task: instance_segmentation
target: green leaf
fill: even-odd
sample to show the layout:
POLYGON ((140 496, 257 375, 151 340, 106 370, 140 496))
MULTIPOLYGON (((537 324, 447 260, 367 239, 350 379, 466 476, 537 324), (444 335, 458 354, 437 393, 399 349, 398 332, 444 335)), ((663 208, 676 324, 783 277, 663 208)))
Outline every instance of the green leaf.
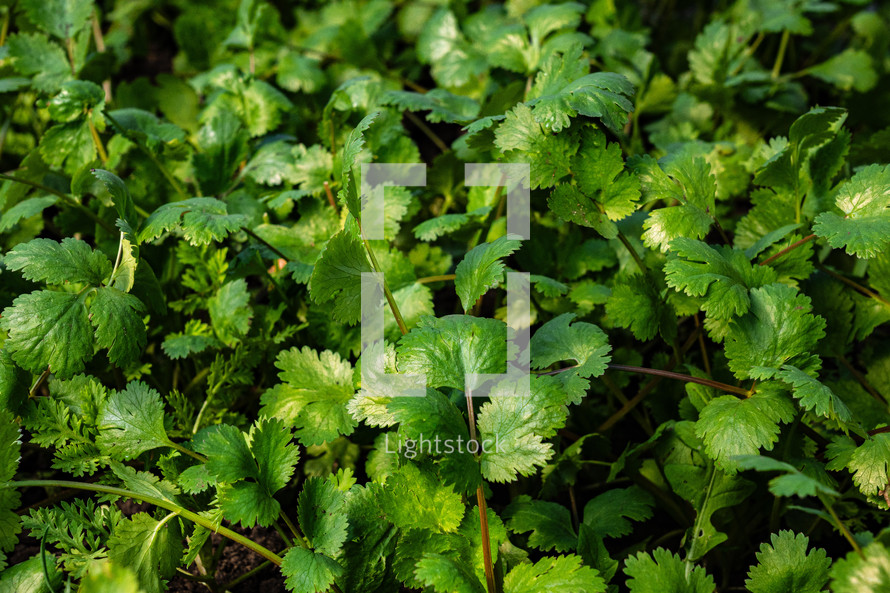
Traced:
POLYGON ((83 296, 73 294, 44 290, 18 296, 9 307, 5 308, 0 316, 0 327, 9 333, 3 348, 18 365, 34 374, 39 374, 48 368, 60 379, 68 378, 83 370, 85 361, 93 356, 93 334, 83 296))
MULTIPOLYGON (((15 422, 12 413, 4 409, 0 409, 0 483, 13 480, 19 465, 21 440, 19 427, 15 422)), ((17 490, 5 489, 0 492, 0 572, 6 567, 6 553, 12 552, 18 542, 17 534, 21 532, 21 522, 19 517, 15 512, 20 502, 20 496, 17 490)))
POLYGON ((342 435, 348 435, 352 433, 356 424, 345 406, 354 396, 352 365, 337 354, 326 350, 320 353, 304 345, 302 349, 294 348, 282 351, 278 355, 276 365, 281 371, 278 377, 284 382, 263 393, 261 400, 260 416, 266 418, 277 418, 296 428, 296 435, 299 441, 306 446, 317 445, 332 441, 342 435))
POLYGON ((342 190, 346 205, 350 213, 357 221, 361 221, 361 206, 359 193, 353 169, 366 141, 364 133, 381 113, 373 112, 363 118, 355 128, 349 133, 343 147, 341 177, 342 190))
POLYGON ((22 221, 40 214, 47 208, 57 203, 59 198, 55 196, 45 196, 26 199, 5 210, 0 217, 0 233, 8 231, 14 227, 22 221))
POLYGON ((608 343, 608 337, 598 326, 584 322, 572 322, 575 318, 575 314, 565 313, 549 321, 536 331, 530 342, 532 367, 540 369, 548 367, 559 361, 570 361, 576 364, 577 368, 560 374, 560 379, 564 382, 572 397, 573 403, 578 403, 589 388, 589 378, 602 376, 611 358, 609 354, 611 347, 608 343))
POLYGON ((611 294, 606 302, 606 313, 615 325, 629 329, 638 340, 651 340, 658 332, 670 342, 676 331, 676 315, 670 305, 662 296, 655 283, 646 277, 638 274, 630 277, 625 281, 612 287, 611 294))
POLYGON ((31 84, 37 91, 49 93, 58 90, 64 82, 71 79, 71 70, 65 53, 60 46, 50 41, 45 35, 38 33, 17 33, 10 36, 7 42, 9 57, 14 59, 13 64, 16 70, 23 75, 32 77, 31 84))
POLYGON ((844 91, 854 90, 860 93, 868 92, 877 84, 878 77, 874 67, 872 58, 866 51, 849 48, 833 56, 824 62, 808 68, 806 73, 829 83, 844 91))
POLYGON ((769 481, 769 490, 776 496, 782 496, 789 497, 793 495, 801 498, 811 496, 815 496, 820 493, 832 496, 841 496, 835 489, 818 480, 803 473, 792 465, 772 458, 758 455, 738 456, 734 458, 740 469, 754 469, 758 471, 783 471, 783 474, 769 481))
POLYGON ((131 459, 148 450, 160 447, 167 447, 171 444, 164 427, 164 407, 159 393, 143 382, 130 382, 124 390, 112 392, 102 407, 97 423, 99 430, 98 445, 113 458, 131 459))
POLYGON ((460 559, 433 553, 426 553, 416 565, 414 573, 416 579, 425 586, 438 593, 485 593, 485 589, 479 580, 460 559))
POLYGON ((141 301, 134 296, 110 287, 102 287, 97 290, 95 298, 90 307, 91 322, 95 328, 96 343, 101 347, 108 349, 109 360, 119 366, 126 366, 138 360, 146 345, 146 329, 140 314, 145 313, 145 307, 141 301))
POLYGON ((558 503, 532 499, 526 495, 522 495, 513 501, 504 511, 504 516, 507 520, 507 526, 513 533, 522 533, 531 532, 528 537, 528 545, 543 551, 555 550, 559 552, 568 552, 574 550, 577 544, 578 536, 573 528, 571 516, 568 509, 558 503))
POLYGON ((154 240, 166 232, 177 229, 182 231, 186 240, 192 245, 205 245, 213 241, 220 241, 247 224, 248 216, 241 214, 228 214, 226 204, 214 198, 191 198, 186 200, 164 204, 155 210, 149 217, 139 235, 140 243, 154 240))
POLYGON ((669 260, 664 269, 667 284, 678 291, 683 290, 688 296, 705 297, 701 307, 713 319, 727 319, 746 314, 750 306, 749 290, 776 281, 776 273, 768 266, 753 266, 744 252, 724 246, 712 247, 700 241, 681 237, 671 241, 671 250, 677 254, 669 260))
POLYGON ((831 246, 837 248, 844 247, 848 254, 863 258, 870 258, 878 256, 890 246, 890 166, 874 164, 861 169, 838 190, 835 203, 844 216, 831 212, 823 212, 816 217, 813 232, 828 241, 831 246))
POLYGON ((580 557, 573 555, 542 558, 534 564, 528 563, 518 564, 506 576, 504 580, 504 593, 540 593, 544 591, 551 593, 602 593, 606 591, 606 586, 596 570, 582 565, 580 557))
POLYGON ((651 211, 649 217, 644 223, 643 241, 648 247, 657 247, 662 251, 667 252, 672 240, 682 237, 701 239, 707 234, 713 221, 712 214, 715 208, 716 188, 715 178, 711 173, 711 167, 705 159, 688 151, 671 158, 667 158, 658 163, 649 154, 628 160, 628 167, 639 176, 644 201, 661 200, 668 203, 676 200, 680 205, 663 207, 651 211))
POLYGON ((141 587, 148 593, 163 593, 166 589, 166 580, 173 576, 182 554, 181 536, 176 514, 172 513, 160 522, 146 513, 137 513, 128 519, 124 519, 117 524, 114 534, 108 540, 108 555, 110 560, 118 565, 130 567, 135 573, 141 587))
POLYGON ((108 171, 101 169, 91 169, 91 173, 101 182, 111 195, 116 209, 120 218, 128 222, 133 228, 137 228, 137 223, 138 219, 134 201, 125 183, 116 175, 108 171))
POLYGON ((467 85, 477 79, 487 71, 486 57, 469 43, 460 29, 455 15, 444 7, 432 15, 426 23, 417 42, 417 53, 420 61, 431 65, 432 76, 439 86, 451 88, 467 85))
POLYGON ((21 3, 30 21, 43 30, 62 40, 75 37, 86 25, 92 13, 93 7, 93 0, 26 0, 21 3))
POLYGON ((839 559, 835 562, 831 570, 831 590, 835 593, 862 593, 864 584, 870 590, 876 592, 882 592, 890 589, 890 553, 882 543, 875 541, 863 548, 863 557, 853 551, 849 552, 845 558, 839 559))
POLYGON ((300 494, 298 505, 298 516, 302 532, 315 552, 333 556, 337 556, 346 539, 348 521, 345 513, 346 493, 337 488, 336 480, 313 477, 306 481, 300 494))
POLYGON ((785 530, 771 534, 771 544, 762 543, 756 556, 759 563, 749 569, 748 578, 745 582, 747 589, 753 593, 783 593, 787 591, 798 593, 817 593, 822 590, 829 578, 829 572, 832 562, 821 547, 807 553, 809 539, 804 535, 785 530))
POLYGON ((810 353, 824 336, 825 320, 811 313, 811 300, 792 287, 782 284, 770 284, 750 290, 751 304, 750 311, 730 324, 725 343, 725 350, 730 370, 740 379, 766 379, 776 375, 783 364, 789 364, 803 369, 812 365, 812 357, 810 353))
POLYGON ((286 578, 285 584, 289 591, 296 593, 326 593, 337 578, 343 574, 343 568, 334 560, 323 554, 298 546, 293 546, 286 552, 281 565, 281 572, 286 578))
POLYGON ((81 581, 78 593, 145 593, 145 590, 140 587, 138 579, 130 567, 111 563, 97 563, 91 566, 90 571, 81 581))
POLYGON ((877 496, 880 491, 885 489, 890 481, 888 474, 890 467, 890 433, 879 433, 869 437, 853 451, 846 465, 853 474, 853 481, 863 494, 869 497, 877 496))
POLYGON ((430 111, 425 118, 432 123, 444 122, 449 123, 464 123, 474 120, 478 117, 480 106, 476 101, 468 97, 455 95, 443 89, 437 88, 424 94, 404 91, 387 91, 380 100, 383 105, 392 105, 406 111, 430 111))
POLYGON ((688 570, 689 566, 678 556, 662 548, 656 548, 651 554, 640 552, 626 559, 624 571, 630 578, 626 583, 632 593, 713 593, 716 589, 714 581, 700 565, 688 570))
POLYGON ((385 488, 380 504, 388 520, 402 529, 428 529, 438 533, 447 533, 456 531, 464 515, 465 509, 460 496, 450 487, 440 483, 436 476, 421 470, 413 464, 407 464, 386 478, 385 488))
POLYGON ((530 164, 531 189, 552 187, 562 178, 571 173, 571 157, 577 152, 579 144, 568 134, 553 135, 545 131, 541 124, 536 121, 531 110, 527 105, 520 103, 507 113, 503 122, 495 131, 495 145, 504 152, 509 161, 530 164))
POLYGON ((58 124, 48 129, 40 140, 39 151, 44 161, 53 168, 62 169, 68 176, 73 176, 85 166, 91 163, 97 156, 96 149, 91 136, 88 122, 83 120, 58 124))
POLYGON ((846 430, 847 424, 853 422, 853 415, 842 400, 828 387, 800 369, 791 365, 783 365, 776 377, 792 385, 794 397, 798 398, 804 408, 824 417, 835 421, 846 430))
POLYGON ((559 380, 551 376, 531 376, 530 381, 530 394, 517 393, 509 380, 501 382, 491 392, 489 401, 480 408, 478 415, 479 442, 485 445, 481 460, 482 473, 486 479, 497 482, 508 482, 516 480, 519 475, 527 476, 533 474, 538 466, 543 466, 553 453, 551 443, 547 442, 565 422, 567 412, 566 405, 567 395, 563 390, 559 380))
POLYGON ((599 72, 587 75, 585 70, 575 71, 584 75, 567 83, 564 76, 554 75, 553 71, 563 68, 563 63, 570 63, 581 59, 581 45, 573 45, 563 53, 553 53, 544 63, 536 80, 535 91, 527 105, 531 107, 535 120, 554 132, 559 132, 570 125, 570 119, 578 115, 599 118, 605 127, 617 134, 623 129, 628 114, 633 111, 633 105, 630 99, 634 93, 634 87, 623 75, 611 72, 599 72))
POLYGON ((181 359, 195 353, 199 353, 211 347, 217 347, 222 346, 214 336, 212 328, 207 324, 196 319, 192 319, 187 321, 183 332, 172 333, 167 336, 162 344, 162 349, 172 360, 181 359))
POLYGON ((732 475, 739 469, 737 461, 733 458, 738 455, 757 455, 761 448, 771 450, 778 439, 779 423, 787 423, 793 421, 795 410, 789 399, 781 392, 759 392, 743 400, 731 395, 723 396, 711 400, 703 410, 696 425, 696 433, 704 442, 707 455, 714 460, 717 467, 732 475))
POLYGON ((39 553, 3 571, 0 575, 0 593, 53 593, 54 588, 61 585, 61 575, 56 566, 52 554, 47 554, 49 572, 51 579, 48 584, 44 567, 43 558, 39 553))
POLYGON ((461 315, 451 315, 440 318, 422 317, 417 326, 401 339, 398 346, 398 366, 400 371, 408 373, 425 373, 428 386, 434 388, 446 386, 464 390, 466 374, 505 373, 506 349, 506 325, 499 320, 461 315))
POLYGON ((372 271, 361 240, 348 229, 344 229, 330 239, 321 254, 313 270, 309 283, 309 290, 314 302, 321 304, 336 298, 331 310, 334 319, 342 323, 355 324, 361 320, 361 273, 372 271))
POLYGON ((58 285, 68 283, 85 283, 98 286, 111 274, 111 261, 102 252, 92 250, 88 244, 81 240, 69 237, 60 242, 39 238, 18 245, 6 255, 4 261, 9 269, 20 270, 25 278, 32 281, 58 285))
POLYGON ((468 311, 475 305, 476 301, 490 289, 498 286, 504 282, 504 264, 501 260, 520 248, 522 241, 508 236, 503 236, 490 243, 484 243, 471 250, 457 266, 456 271, 455 287, 465 312, 468 311))
POLYGON ((218 338, 227 346, 232 347, 247 334, 253 314, 252 310, 249 305, 250 297, 247 286, 247 282, 243 279, 236 279, 223 285, 216 294, 208 302, 208 310, 213 328, 218 338))
POLYGON ((584 523, 592 529, 593 533, 602 538, 613 538, 620 537, 630 534, 632 530, 631 520, 640 522, 645 521, 652 517, 654 501, 649 493, 636 486, 623 489, 612 489, 592 499, 585 505, 583 515, 584 523))
POLYGON ((620 146, 616 143, 608 144, 604 134, 597 130, 585 130, 580 149, 571 162, 577 186, 559 185, 548 199, 548 206, 561 219, 594 228, 608 239, 617 235, 617 230, 613 222, 623 219, 635 211, 640 195, 640 180, 626 172, 620 146))

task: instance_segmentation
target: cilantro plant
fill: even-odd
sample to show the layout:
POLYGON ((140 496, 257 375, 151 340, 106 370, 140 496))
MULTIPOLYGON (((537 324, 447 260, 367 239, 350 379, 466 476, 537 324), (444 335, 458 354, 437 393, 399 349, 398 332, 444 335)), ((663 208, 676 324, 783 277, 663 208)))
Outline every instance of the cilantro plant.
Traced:
POLYGON ((21 0, 0 5, 0 406, 0 593, 222 591, 256 590, 270 576, 295 593, 569 593, 858 592, 890 590, 890 163, 888 5, 861 1, 735 0, 731 2, 455 2, 348 0, 334 2, 21 0), (529 274, 530 374, 498 382, 481 398, 466 386, 478 375, 503 375, 521 337, 506 290, 513 272, 529 274), (467 180, 468 164, 528 164, 529 237, 508 233, 516 179, 483 187, 467 180), (384 187, 381 220, 363 215, 370 164, 423 163, 426 185, 384 187), (362 319, 368 274, 382 280, 377 321, 362 319), (221 568, 240 546, 257 558, 233 578, 221 568), (398 381, 420 375, 426 383, 410 398, 398 381), (367 348, 371 324, 384 341, 367 348))

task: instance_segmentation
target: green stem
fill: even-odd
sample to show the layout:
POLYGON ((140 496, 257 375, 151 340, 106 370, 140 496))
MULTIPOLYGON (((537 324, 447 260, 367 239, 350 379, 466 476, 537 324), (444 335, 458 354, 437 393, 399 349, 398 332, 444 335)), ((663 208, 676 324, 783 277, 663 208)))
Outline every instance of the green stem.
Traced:
POLYGON ((441 152, 445 153, 451 151, 447 144, 440 138, 418 117, 413 113, 409 111, 404 111, 405 114, 412 123, 437 146, 441 152))
POLYGON ((163 508, 233 541, 255 552, 278 566, 282 564, 282 558, 273 552, 240 534, 220 525, 215 525, 213 521, 186 509, 170 501, 120 488, 94 483, 90 483, 59 480, 24 480, 7 482, 0 484, 0 489, 11 488, 42 487, 51 487, 68 488, 105 493, 141 501, 163 508))
POLYGON ((71 196, 65 193, 37 182, 14 176, 0 173, 0 178, 30 186, 56 196, 63 200, 67 204, 81 211, 95 222, 111 233, 115 233, 119 232, 117 228, 102 219, 94 212, 76 200, 71 196))
POLYGON ((833 271, 825 266, 819 265, 818 268, 838 280, 850 286, 865 295, 881 303, 886 307, 890 308, 890 302, 879 295, 870 289, 833 271))
MULTIPOLYGON (((665 370, 609 363, 606 367, 611 370, 636 373, 650 375, 677 380, 696 383, 745 397, 752 395, 752 391, 730 385, 709 379, 701 378, 665 370)), ((542 374, 552 375, 575 368, 579 365, 575 365, 554 371, 550 371, 542 374)), ((676 359, 678 354, 687 348, 684 348, 675 353, 674 358, 676 359)))
POLYGON ((48 366, 47 369, 43 371, 29 391, 29 398, 33 398, 39 388, 46 379, 50 373, 50 369, 48 366))
MULTIPOLYGON (((701 522, 704 517, 704 513, 697 513, 696 519, 693 526, 692 539, 689 552, 685 562, 686 577, 688 580, 693 568, 693 563, 696 559, 696 553, 699 540, 698 534, 701 530, 701 522)), ((704 500, 702 504, 702 509, 707 506, 715 483, 716 471, 712 465, 711 470, 711 476, 704 500)))
MULTIPOLYGON (((182 198, 188 197, 183 189, 169 171, 164 165, 149 148, 139 141, 134 142, 139 148, 155 165, 178 195, 182 198)), ((126 130, 105 110, 103 114, 114 126, 121 133, 126 136, 126 130)))
POLYGON ((172 441, 168 441, 168 446, 182 453, 195 459, 201 463, 205 463, 208 459, 204 456, 181 445, 172 441))
POLYGON ((437 275, 426 277, 416 280, 416 283, 421 284, 425 284, 443 281, 449 281, 457 279, 455 274, 445 274, 443 275, 437 275))
POLYGON ((257 234, 252 230, 242 225, 241 230, 243 231, 252 238, 266 247, 280 258, 281 258, 287 261, 291 260, 279 250, 273 246, 257 234))
POLYGON ((103 165, 106 165, 108 160, 108 155, 98 134, 97 130, 90 114, 87 118, 88 125, 93 142, 97 150, 100 159, 103 165))
POLYGON ((632 257, 643 274, 648 274, 648 270, 647 267, 626 236, 619 229, 617 237, 629 252, 632 257))
POLYGON ((864 560, 865 556, 861 548, 843 522, 839 517, 831 504, 830 504, 820 495, 820 500, 828 511, 832 518, 843 535, 851 545, 855 552, 864 560))
MULTIPOLYGON (((407 326, 402 316, 388 284, 384 277, 383 284, 384 294, 388 304, 395 318, 401 334, 404 335, 408 333, 407 326)), ((362 240, 370 259, 374 271, 380 273, 381 269, 369 241, 362 236, 362 240)), ((361 233, 361 226, 359 226, 361 233)))
POLYGON ((771 78, 775 79, 778 78, 781 72, 782 65, 786 51, 790 38, 790 31, 786 30, 783 31, 778 52, 771 73, 771 78))

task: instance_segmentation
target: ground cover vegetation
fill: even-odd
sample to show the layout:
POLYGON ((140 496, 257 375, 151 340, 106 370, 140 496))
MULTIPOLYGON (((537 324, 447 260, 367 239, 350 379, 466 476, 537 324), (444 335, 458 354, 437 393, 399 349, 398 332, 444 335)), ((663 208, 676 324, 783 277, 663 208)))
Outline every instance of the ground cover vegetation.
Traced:
POLYGON ((386 0, 289 3, 254 0, 4 0, 0 12, 0 589, 2 593, 221 591, 504 593, 890 591, 890 333, 890 96, 887 3, 858 0, 614 1, 575 3, 386 0), (528 272, 531 289, 530 393, 517 397, 467 397, 466 377, 504 371, 507 354, 506 277, 509 272, 528 272), (383 366, 388 374, 426 373, 425 396, 412 398, 362 381, 361 296, 365 271, 385 277, 383 366), (426 163, 426 186, 386 188, 382 236, 371 238, 362 225, 361 165, 370 163, 426 163), (507 233, 507 186, 472 186, 464 177, 469 163, 529 164, 531 199, 528 239, 507 233), (227 554, 246 548, 254 562, 237 576, 221 572, 227 554))

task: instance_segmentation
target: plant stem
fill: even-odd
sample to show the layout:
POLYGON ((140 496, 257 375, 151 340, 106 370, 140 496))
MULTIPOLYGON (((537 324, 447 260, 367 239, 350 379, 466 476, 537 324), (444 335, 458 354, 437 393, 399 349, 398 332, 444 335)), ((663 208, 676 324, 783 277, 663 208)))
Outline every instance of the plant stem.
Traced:
MULTIPOLYGON (((663 376, 656 376, 640 389, 640 391, 621 408, 599 426, 595 431, 601 433, 609 429, 637 406, 655 387, 661 380, 663 376)), ((690 336, 681 348, 681 353, 685 353, 695 342, 701 329, 699 326, 690 336)), ((676 357, 672 357, 671 361, 665 370, 670 371, 678 362, 676 357)))
POLYGON ((712 380, 692 376, 665 370, 616 364, 608 364, 608 369, 613 370, 651 375, 683 381, 696 383, 745 397, 751 396, 751 391, 712 380))
POLYGON ((786 30, 783 31, 778 52, 771 73, 771 78, 775 79, 778 78, 781 72, 782 65, 786 51, 790 38, 790 31, 786 30))
POLYGON ((629 252, 632 257, 643 274, 648 274, 648 270, 647 267, 626 236, 619 229, 617 237, 629 252))
POLYGON ((426 277, 416 280, 416 283, 421 284, 425 284, 443 281, 449 281, 457 279, 455 274, 445 274, 443 275, 437 275, 426 277))
POLYGON ((243 231, 252 238, 266 247, 280 258, 290 262, 290 259, 279 250, 273 246, 257 234, 252 230, 242 225, 241 230, 243 231))
POLYGON ((280 517, 294 536, 296 542, 304 548, 308 547, 302 534, 295 524, 291 520, 284 510, 281 510, 279 515, 280 517))
POLYGON ((88 116, 87 121, 91 136, 98 153, 100 159, 103 165, 107 164, 108 156, 99 136, 96 128, 90 116, 88 116))
POLYGON ((450 151, 450 149, 444 141, 440 138, 418 117, 413 113, 409 111, 404 111, 405 115, 412 121, 416 127, 434 143, 441 152, 445 153, 450 151))
POLYGON ((331 190, 330 185, 328 181, 324 181, 323 184, 326 195, 329 203, 334 210, 339 218, 339 210, 335 199, 331 190))
MULTIPOLYGON (((402 335, 408 334, 408 330, 397 304, 387 283, 384 277, 383 284, 384 294, 388 304, 395 318, 400 331, 402 335)), ((381 268, 377 260, 369 241, 365 239, 362 232, 362 240, 370 259, 372 265, 372 269, 377 273, 381 273, 381 268)), ((359 224, 360 233, 361 231, 361 225, 359 224)))
MULTIPOLYGON (((175 178, 151 150, 140 141, 134 141, 139 148, 155 165, 178 195, 185 200, 188 196, 175 178)), ((125 136, 127 136, 126 131, 107 111, 103 111, 103 115, 110 121, 115 128, 125 136)))
POLYGON ((860 371, 854 367, 848 359, 842 355, 838 355, 836 358, 857 380, 862 386, 875 399, 887 403, 886 399, 882 397, 878 391, 877 391, 860 371))
MULTIPOLYGON (((91 20, 92 22, 92 29, 97 51, 100 53, 105 53, 106 48, 98 15, 98 9, 94 9, 91 20)), ((105 102, 109 104, 112 100, 111 83, 111 78, 107 78, 103 81, 102 85, 105 95, 105 102)))
POLYGON ((51 372, 49 367, 46 368, 38 378, 33 385, 29 391, 29 398, 33 398, 39 388, 43 383, 51 372))
MULTIPOLYGON (((703 333, 699 332, 698 340, 704 365, 705 373, 710 377, 712 376, 708 354, 703 333)), ((696 328, 700 328, 700 322, 697 312, 694 317, 694 321, 696 328)))
POLYGON ((828 511, 845 538, 850 543, 852 547, 861 558, 865 560, 865 556, 861 548, 855 540, 845 524, 841 520, 833 508, 833 505, 829 504, 820 494, 820 500, 828 511))
POLYGON ((172 441, 167 444, 174 449, 184 454, 193 458, 202 463, 204 463, 207 461, 207 457, 204 456, 181 445, 172 441))
POLYGON ((111 233, 118 233, 118 229, 102 219, 94 212, 68 194, 34 181, 6 174, 0 173, 0 179, 3 179, 24 184, 41 190, 56 196, 63 200, 67 204, 79 210, 85 214, 95 222, 111 233))
POLYGON ((7 482, 0 484, 0 489, 11 488, 42 487, 51 487, 70 488, 89 491, 105 493, 141 501, 163 508, 246 547, 280 567, 282 558, 273 552, 240 534, 220 525, 216 525, 209 519, 186 509, 170 501, 120 488, 108 486, 102 484, 59 480, 23 480, 7 482))
POLYGON ((811 234, 785 248, 758 264, 761 266, 768 265, 784 255, 802 245, 803 245, 816 238, 816 234, 811 234))
MULTIPOLYGON (((479 514, 483 556, 484 570, 486 578, 488 593, 497 593, 497 588, 494 576, 494 569, 491 551, 490 542, 489 526, 487 515, 487 506, 484 494, 484 488, 481 483, 477 489, 476 495, 477 501, 477 506, 479 514)), ((468 424, 470 436, 470 440, 474 442, 477 440, 475 414, 474 410, 472 390, 468 389, 465 394, 468 414, 468 424)))
POLYGON ((868 288, 831 270, 824 266, 819 265, 818 268, 838 280, 850 286, 865 295, 881 303, 886 307, 890 308, 890 302, 868 288))

